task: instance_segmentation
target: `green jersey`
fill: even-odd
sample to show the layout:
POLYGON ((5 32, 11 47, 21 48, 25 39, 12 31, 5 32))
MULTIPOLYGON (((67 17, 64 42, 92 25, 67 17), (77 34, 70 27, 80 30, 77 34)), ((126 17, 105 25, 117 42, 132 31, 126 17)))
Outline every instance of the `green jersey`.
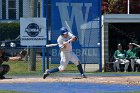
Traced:
POLYGON ((137 48, 133 48, 132 50, 129 49, 126 54, 127 58, 139 58, 138 55, 138 51, 140 51, 140 48, 136 47, 137 48))
POLYGON ((114 58, 117 59, 115 58, 124 59, 126 58, 126 50, 121 50, 123 51, 117 50, 116 50, 114 54, 114 58))

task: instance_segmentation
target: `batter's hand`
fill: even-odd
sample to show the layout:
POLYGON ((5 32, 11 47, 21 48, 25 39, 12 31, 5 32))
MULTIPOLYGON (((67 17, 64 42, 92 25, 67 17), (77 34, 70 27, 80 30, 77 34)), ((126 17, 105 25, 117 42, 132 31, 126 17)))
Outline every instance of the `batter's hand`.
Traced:
POLYGON ((74 37, 67 41, 68 42, 70 43, 76 41, 77 39, 77 37, 74 37))

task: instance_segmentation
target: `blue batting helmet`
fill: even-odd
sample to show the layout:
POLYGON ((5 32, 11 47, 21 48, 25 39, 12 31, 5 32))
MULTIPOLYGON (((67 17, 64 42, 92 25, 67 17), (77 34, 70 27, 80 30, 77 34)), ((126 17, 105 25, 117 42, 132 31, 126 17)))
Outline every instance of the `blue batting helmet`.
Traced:
POLYGON ((68 32, 67 28, 63 27, 59 29, 61 30, 60 31, 61 35, 65 34, 69 33, 68 32))

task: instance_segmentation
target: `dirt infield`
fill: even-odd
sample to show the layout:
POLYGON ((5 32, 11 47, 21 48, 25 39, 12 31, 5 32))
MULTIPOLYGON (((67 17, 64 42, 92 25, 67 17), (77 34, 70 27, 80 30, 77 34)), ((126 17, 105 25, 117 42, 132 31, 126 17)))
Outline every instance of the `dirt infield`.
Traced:
POLYGON ((6 79, 0 80, 0 83, 26 83, 41 82, 76 82, 87 83, 91 83, 106 84, 120 84, 135 85, 140 85, 140 76, 95 76, 89 75, 88 78, 84 78, 84 79, 79 78, 79 76, 63 75, 53 75, 55 76, 50 76, 45 79, 42 79, 41 75, 40 77, 29 76, 31 77, 19 76, 21 77, 17 76, 13 76, 12 79, 8 78, 10 79, 6 79))

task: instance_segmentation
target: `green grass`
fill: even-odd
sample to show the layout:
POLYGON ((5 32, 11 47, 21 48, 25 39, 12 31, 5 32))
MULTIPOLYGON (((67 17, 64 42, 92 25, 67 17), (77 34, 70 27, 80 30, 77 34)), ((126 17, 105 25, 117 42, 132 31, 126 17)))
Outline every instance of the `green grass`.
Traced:
POLYGON ((41 74, 41 63, 38 62, 36 65, 36 71, 29 71, 28 68, 28 63, 23 61, 19 61, 15 62, 8 62, 6 63, 10 65, 10 70, 8 74, 11 75, 37 75, 41 74))
MULTIPOLYGON (((3 63, 6 64, 10 65, 10 70, 8 74, 9 75, 42 75, 42 62, 37 62, 36 65, 36 71, 29 71, 28 68, 28 64, 29 66, 28 62, 22 61, 18 61, 16 62, 9 62, 5 63, 7 62, 3 63)), ((66 72, 72 72, 75 73, 73 72, 78 72, 76 66, 73 64, 69 64, 65 71, 66 72)), ((59 64, 50 64, 50 69, 51 69, 55 67, 59 66, 59 64)))
MULTIPOLYGON (((0 93, 31 93, 31 92, 17 92, 18 91, 0 90, 0 93)), ((33 93, 33 92, 32 93, 33 93)))
MULTIPOLYGON (((28 68, 28 62, 24 61, 18 61, 16 62, 6 62, 8 63, 5 62, 4 64, 9 64, 10 66, 10 70, 8 74, 9 75, 27 75, 25 76, 30 75, 42 75, 42 62, 40 62, 38 61, 36 65, 36 71, 29 71, 28 68)), ((125 72, 127 73, 121 72, 101 72, 103 73, 99 72, 87 72, 90 74, 104 74, 102 75, 108 74, 106 75, 111 74, 123 74, 121 75, 126 74, 132 74, 132 75, 136 74, 140 74, 139 72, 125 72)), ((62 73, 77 73, 78 71, 77 72, 77 67, 73 64, 69 64, 65 71, 62 73)), ((50 69, 51 69, 55 67, 59 66, 59 64, 50 64, 50 69)))

